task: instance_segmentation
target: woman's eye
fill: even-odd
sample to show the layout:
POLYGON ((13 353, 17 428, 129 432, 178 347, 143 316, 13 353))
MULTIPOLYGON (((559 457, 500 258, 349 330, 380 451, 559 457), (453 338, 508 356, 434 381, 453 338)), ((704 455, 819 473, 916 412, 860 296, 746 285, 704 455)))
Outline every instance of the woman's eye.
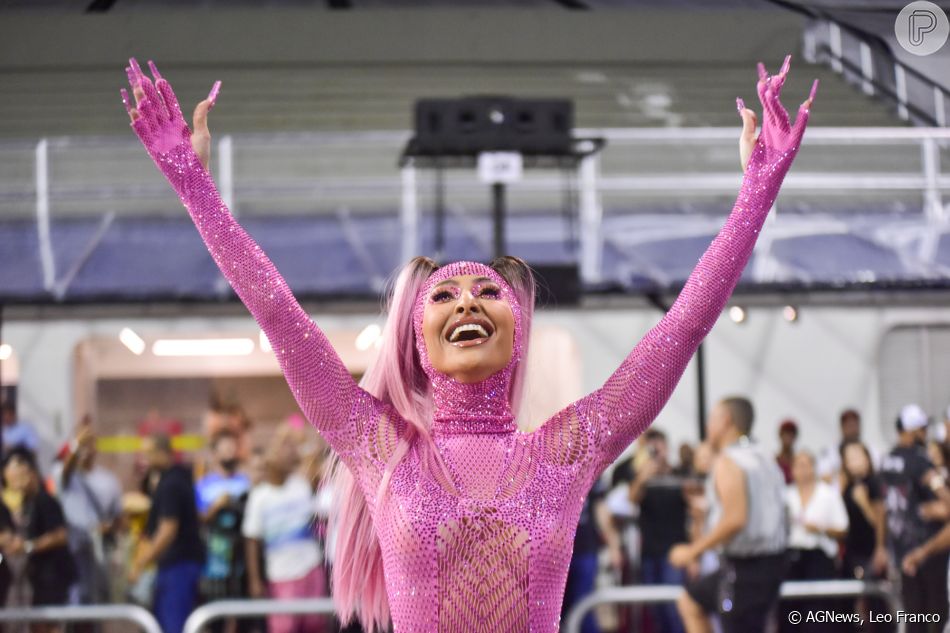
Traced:
POLYGON ((442 290, 435 293, 430 297, 433 302, 442 302, 450 300, 454 298, 454 294, 447 290, 442 290))
POLYGON ((499 298, 501 294, 500 290, 501 289, 495 286, 487 286, 479 289, 479 296, 483 296, 493 298, 499 298))

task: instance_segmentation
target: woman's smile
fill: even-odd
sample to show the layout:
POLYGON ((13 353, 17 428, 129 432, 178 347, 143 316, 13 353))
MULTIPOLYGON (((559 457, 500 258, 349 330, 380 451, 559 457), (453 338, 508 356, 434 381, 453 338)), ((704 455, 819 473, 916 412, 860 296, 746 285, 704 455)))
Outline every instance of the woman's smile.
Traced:
POLYGON ((452 323, 446 335, 446 339, 454 346, 462 348, 480 345, 488 341, 494 333, 494 326, 485 318, 474 316, 469 316, 458 319, 452 323))

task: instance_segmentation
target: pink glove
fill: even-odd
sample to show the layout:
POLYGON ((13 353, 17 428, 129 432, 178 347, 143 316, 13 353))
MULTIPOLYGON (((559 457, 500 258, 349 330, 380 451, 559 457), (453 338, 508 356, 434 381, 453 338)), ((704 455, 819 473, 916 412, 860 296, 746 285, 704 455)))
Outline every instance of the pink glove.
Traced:
MULTIPOLYGON (((135 58, 131 58, 126 71, 133 90, 140 88, 143 94, 141 98, 136 94, 136 108, 133 112, 126 89, 119 90, 127 111, 133 119, 131 126, 145 147, 147 152, 181 197, 185 194, 181 171, 175 165, 190 164, 193 159, 200 167, 200 161, 194 151, 191 142, 191 131, 183 116, 177 99, 170 85, 161 75, 153 62, 149 60, 148 65, 155 79, 155 83, 143 73, 135 58)), ((207 98, 213 107, 222 83, 217 80, 207 98)))
MULTIPOLYGON (((818 79, 814 80, 808 99, 800 105, 794 124, 790 123, 789 116, 779 98, 790 67, 791 56, 789 53, 785 59, 778 75, 770 76, 761 62, 757 64, 759 78, 757 89, 763 108, 763 118, 760 132, 746 168, 746 173, 768 171, 774 174, 778 172, 782 177, 787 172, 799 148, 808 120, 811 105, 818 87, 818 79)), ((740 113, 746 107, 741 98, 737 98, 737 107, 740 113)))

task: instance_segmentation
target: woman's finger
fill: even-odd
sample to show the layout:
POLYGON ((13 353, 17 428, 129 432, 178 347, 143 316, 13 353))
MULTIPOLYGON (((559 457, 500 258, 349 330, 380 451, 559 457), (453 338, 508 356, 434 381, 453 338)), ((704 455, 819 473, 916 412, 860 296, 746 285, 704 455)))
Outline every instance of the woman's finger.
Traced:
POLYGON ((127 112, 130 117, 131 121, 136 121, 140 116, 136 108, 132 107, 127 90, 123 88, 119 90, 120 92, 123 104, 127 112))
POLYGON ((788 54, 783 61, 781 68, 778 74, 770 77, 768 81, 768 87, 772 92, 777 100, 779 99, 790 68, 791 54, 788 54))
POLYGON ((162 76, 159 72, 156 66, 152 60, 147 60, 147 64, 156 82, 162 78, 162 76))
POLYGON ((768 77, 768 74, 764 65, 761 61, 757 63, 757 68, 760 81, 766 81, 768 77))
POLYGON ((131 118, 133 109, 130 102, 128 93, 126 88, 120 89, 120 93, 124 107, 131 118))
POLYGON ((210 133, 207 122, 207 116, 211 106, 211 102, 208 100, 203 100, 197 104, 193 114, 193 129, 195 134, 202 135, 206 135, 210 136, 210 133))
POLYGON ((155 80, 155 86, 163 101, 167 112, 171 119, 183 119, 179 103, 170 84, 163 78, 156 65, 152 60, 148 60, 147 64, 155 80))
POLYGON ((794 126, 794 132, 796 136, 800 138, 803 134, 807 124, 810 115, 810 111, 808 106, 809 102, 807 101, 802 103, 796 115, 796 118, 794 126))
POLYGON ((196 134, 210 136, 207 120, 208 114, 213 107, 218 95, 220 91, 221 81, 219 80, 214 83, 210 92, 207 98, 197 104, 193 114, 193 129, 196 134))
POLYGON ((817 91, 818 85, 818 79, 814 80, 808 97, 800 106, 797 114, 794 126, 796 135, 800 138, 804 134, 804 130, 807 124, 810 114, 810 109, 817 91))
POLYGON ((750 109, 746 109, 742 112, 743 126, 742 134, 747 138, 754 138, 757 125, 757 115, 750 109))
POLYGON ((213 108, 221 88, 221 80, 217 80, 213 85, 206 100, 210 102, 209 110, 213 108))
POLYGON ((144 92, 141 91, 138 78, 130 66, 125 67, 130 87, 133 91, 133 96, 134 94, 137 107, 140 103, 142 98, 144 98, 144 92))
POLYGON ((154 104, 146 98, 141 103, 137 109, 140 116, 140 118, 137 122, 148 129, 150 132, 159 129, 163 124, 159 117, 155 111, 154 104))
POLYGON ((783 74, 780 74, 772 77, 769 83, 769 88, 775 96, 777 98, 779 98, 786 79, 787 75, 783 74))
POLYGON ((766 122, 770 119, 773 114, 771 94, 770 91, 771 78, 766 79, 768 80, 758 82, 757 87, 757 91, 763 110, 763 121, 766 122))
POLYGON ((156 88, 161 95, 167 109, 171 118, 177 120, 183 118, 179 103, 169 83, 162 78, 156 82, 156 88))
POLYGON ((152 103, 155 114, 163 120, 168 120, 170 115, 165 103, 149 77, 142 72, 141 68, 135 58, 130 58, 130 65, 145 95, 145 99, 152 103))
POLYGON ((768 101, 770 105, 769 112, 774 124, 778 126, 779 130, 784 133, 788 132, 790 128, 789 117, 787 112, 774 91, 770 88, 766 94, 768 101))
POLYGON ((759 97, 760 101, 764 106, 766 99, 766 93, 770 86, 772 78, 766 75, 765 78, 760 78, 756 85, 756 90, 759 97))
POLYGON ((750 109, 746 108, 744 101, 741 97, 737 97, 736 102, 738 113, 743 122, 743 132, 746 133, 749 125, 750 117, 753 124, 753 132, 754 130, 754 124, 756 120, 755 112, 750 109))

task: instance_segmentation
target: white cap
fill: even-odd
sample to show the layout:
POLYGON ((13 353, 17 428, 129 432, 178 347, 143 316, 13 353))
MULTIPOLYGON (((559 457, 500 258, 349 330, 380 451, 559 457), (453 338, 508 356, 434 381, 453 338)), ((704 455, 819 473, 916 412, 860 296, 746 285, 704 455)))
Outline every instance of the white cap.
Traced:
POLYGON ((901 409, 899 418, 902 430, 907 431, 912 431, 924 428, 928 425, 928 419, 926 414, 920 406, 916 404, 908 404, 901 409))

